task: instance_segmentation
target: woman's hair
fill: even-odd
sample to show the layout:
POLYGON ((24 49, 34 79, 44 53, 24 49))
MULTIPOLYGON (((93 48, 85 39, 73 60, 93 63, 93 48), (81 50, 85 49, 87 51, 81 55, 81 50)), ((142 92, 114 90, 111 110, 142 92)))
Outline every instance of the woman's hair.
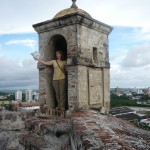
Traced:
MULTIPOLYGON (((61 60, 65 60, 64 55, 64 54, 61 50, 57 50, 55 51, 61 54, 61 60)), ((56 56, 56 52, 55 55, 55 57, 57 60, 56 56)))

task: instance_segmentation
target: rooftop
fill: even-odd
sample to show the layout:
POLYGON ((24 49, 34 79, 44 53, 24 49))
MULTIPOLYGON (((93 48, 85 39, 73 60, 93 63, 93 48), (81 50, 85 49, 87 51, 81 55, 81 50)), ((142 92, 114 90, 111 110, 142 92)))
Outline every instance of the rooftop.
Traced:
POLYGON ((117 118, 119 118, 129 121, 137 119, 138 121, 140 118, 140 116, 134 113, 127 113, 129 114, 116 115, 117 118))
POLYGON ((112 108, 109 112, 109 114, 113 115, 117 115, 121 114, 134 112, 135 111, 127 107, 119 107, 117 108, 112 108))

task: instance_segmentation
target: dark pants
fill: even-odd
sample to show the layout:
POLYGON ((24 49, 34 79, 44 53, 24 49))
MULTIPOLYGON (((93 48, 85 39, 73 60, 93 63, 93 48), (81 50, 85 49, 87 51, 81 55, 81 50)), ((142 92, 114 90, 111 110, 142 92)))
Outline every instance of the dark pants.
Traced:
POLYGON ((53 85, 55 92, 58 105, 58 108, 63 109, 65 109, 66 93, 66 79, 61 79, 63 80, 53 80, 53 85))

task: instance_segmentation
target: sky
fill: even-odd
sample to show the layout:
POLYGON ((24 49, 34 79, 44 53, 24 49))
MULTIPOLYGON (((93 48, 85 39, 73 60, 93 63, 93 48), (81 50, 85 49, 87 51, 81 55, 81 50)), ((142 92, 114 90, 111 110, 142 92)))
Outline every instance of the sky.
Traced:
MULTIPOLYGON (((113 27, 113 31, 109 34, 109 54, 111 67, 110 70, 110 87, 113 88, 117 87, 124 88, 145 88, 150 87, 150 21, 149 17, 150 11, 150 0, 77 0, 76 4, 79 8, 84 10, 90 14, 93 18, 100 21, 113 27)), ((38 50, 38 35, 33 28, 32 25, 41 22, 52 19, 58 12, 71 6, 72 0, 14 0, 1 0, 0 3, 0 69, 0 90, 9 89, 15 89, 17 90, 30 88, 33 89, 38 89, 38 75, 37 62, 32 58, 31 53, 38 50)))

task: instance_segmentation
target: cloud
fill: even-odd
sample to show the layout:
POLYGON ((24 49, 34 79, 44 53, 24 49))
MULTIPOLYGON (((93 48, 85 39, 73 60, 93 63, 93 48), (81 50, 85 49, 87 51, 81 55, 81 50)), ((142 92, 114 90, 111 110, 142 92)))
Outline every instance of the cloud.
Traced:
POLYGON ((120 49, 120 51, 117 51, 111 55, 110 60, 111 65, 110 74, 111 80, 110 78, 111 83, 111 87, 118 87, 116 86, 129 88, 136 87, 142 88, 149 87, 150 85, 150 76, 149 78, 150 70, 150 58, 149 60, 150 52, 150 45, 149 43, 145 43, 145 44, 138 45, 138 43, 136 46, 132 46, 128 49, 127 50, 123 50, 123 52, 122 54, 120 49))
MULTIPOLYGON (((0 34, 19 33, 35 32, 32 26, 34 24, 44 21, 52 19, 55 15, 55 14, 64 9, 70 7, 72 2, 67 0, 59 1, 61 0, 55 0, 55 2, 52 0, 45 0, 43 4, 43 0, 34 0, 30 1, 22 0, 17 0, 9 1, 11 0, 0 1, 0 15, 1 20, 0 29, 0 34), (5 11, 8 10, 10 11, 5 11), (11 13, 11 18, 10 16, 11 13)), ((91 2, 91 0, 84 0, 80 1, 77 1, 77 3, 78 7, 88 12, 93 18, 113 26, 117 25, 120 26, 144 27, 148 27, 150 26, 150 22, 149 18, 150 10, 150 1, 148 0, 135 0, 137 1, 131 0, 123 0, 119 1, 113 0, 106 1, 94 0, 94 3, 91 2)))
POLYGON ((52 19, 57 12, 69 6, 68 5, 69 3, 71 6, 71 2, 70 2, 67 4, 68 0, 64 0, 62 1, 58 0, 55 2, 52 0, 44 0, 44 2, 41 0, 33 0, 29 1, 23 0, 17 0, 9 1, 11 0, 6 0, 4 1, 0 1, 0 16, 1 20, 0 29, 0 34, 20 33, 28 33, 35 32, 32 26, 34 24, 47 20, 52 19), (8 10, 10 11, 5 11, 8 10), (11 13, 11 18, 10 16, 11 13))
POLYGON ((14 40, 6 42, 6 45, 11 45, 15 44, 16 45, 20 45, 32 48, 33 50, 36 44, 36 41, 34 40, 27 39, 25 40, 14 40))
POLYGON ((130 40, 132 40, 136 42, 147 42, 145 41, 149 42, 150 40, 150 27, 146 28, 148 27, 143 27, 141 28, 135 28, 135 30, 133 30, 133 33, 131 37, 134 37, 130 40))
POLYGON ((129 50, 126 56, 125 57, 122 62, 122 66, 125 67, 129 67, 127 68, 134 67, 143 67, 149 65, 150 65, 150 57, 149 59, 150 53, 150 44, 142 44, 144 45, 136 46, 135 46, 130 49, 129 50))
POLYGON ((37 63, 31 58, 26 58, 22 64, 23 65, 19 65, 19 62, 17 61, 12 60, 4 56, 0 56, 0 60, 4 63, 0 63, 1 72, 0 77, 0 89, 21 89, 30 87, 33 88, 38 88, 38 74, 37 63))
POLYGON ((110 79, 111 85, 109 86, 114 87, 118 87, 116 86, 127 88, 131 88, 135 87, 142 88, 149 87, 150 85, 149 75, 150 73, 150 65, 146 66, 147 67, 135 68, 125 68, 118 64, 119 65, 113 65, 112 63, 110 71, 110 79))
MULTIPOLYGON (((111 76, 111 87, 121 86, 124 87, 133 87, 137 86, 141 87, 150 85, 150 81, 149 77, 150 71, 150 61, 148 57, 150 54, 149 50, 150 48, 150 21, 149 17, 150 11, 150 0, 131 0, 123 0, 119 1, 113 0, 105 1, 95 0, 92 3, 91 0, 85 0, 79 1, 79 0, 75 3, 77 3, 78 7, 88 12, 93 18, 108 24, 115 27, 110 36, 113 35, 111 40, 112 42, 109 46, 110 50, 111 76), (116 26, 120 26, 122 28, 116 35, 116 26)), ((32 25, 40 22, 52 19, 56 13, 63 9, 70 7, 72 2, 67 0, 55 0, 55 2, 52 0, 37 0, 28 1, 24 0, 17 0, 9 1, 11 0, 0 1, 0 16, 1 20, 0 29, 0 37, 2 34, 23 33, 28 33, 35 32, 32 25)), ((14 88, 19 88, 28 87, 32 85, 36 87, 38 86, 38 72, 36 64, 34 60, 26 58, 21 65, 18 61, 12 60, 7 57, 0 55, 0 60, 4 63, 0 63, 1 72, 0 75, 0 87, 1 89, 13 87, 14 88)), ((9 40, 6 44, 10 45, 14 44, 33 48, 36 45, 34 40, 25 39, 27 40, 9 40)), ((0 50, 2 50, 2 45, 0 45, 0 50)), ((5 56, 7 50, 4 51, 5 56)), ((12 52, 17 55, 14 51, 12 52)))

